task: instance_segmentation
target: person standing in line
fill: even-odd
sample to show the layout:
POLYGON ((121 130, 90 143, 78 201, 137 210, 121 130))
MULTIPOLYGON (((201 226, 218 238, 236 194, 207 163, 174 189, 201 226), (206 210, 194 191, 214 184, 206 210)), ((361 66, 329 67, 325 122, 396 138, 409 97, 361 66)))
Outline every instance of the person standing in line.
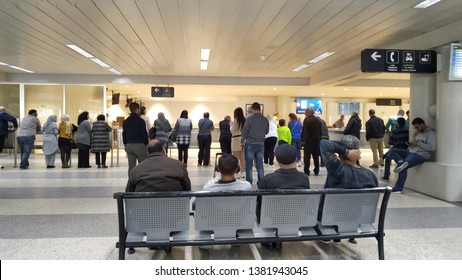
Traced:
POLYGON ((108 168, 106 165, 106 157, 107 153, 111 148, 110 136, 109 134, 112 130, 112 129, 105 120, 105 115, 101 114, 97 116, 97 121, 93 123, 91 134, 91 150, 95 155, 96 164, 98 168, 108 168))
POLYGON ((241 145, 241 140, 242 130, 245 123, 246 119, 244 115, 242 107, 237 107, 234 111, 234 120, 232 124, 231 130, 232 136, 232 141, 231 145, 232 153, 239 161, 239 166, 241 171, 236 175, 237 178, 241 178, 246 175, 243 173, 246 168, 245 165, 244 151, 241 145))
POLYGON ((370 108, 369 113, 370 119, 366 123, 366 139, 369 143, 372 151, 373 157, 373 164, 369 168, 379 168, 379 165, 384 167, 383 156, 383 141, 385 130, 385 126, 383 120, 375 115, 375 110, 370 108))
POLYGON ((158 114, 158 118, 154 121, 154 126, 156 129, 155 139, 157 139, 163 141, 168 145, 168 135, 171 130, 172 132, 172 128, 170 122, 166 119, 164 114, 163 112, 159 112, 158 114))
POLYGON ((274 121, 274 117, 270 115, 266 115, 269 123, 269 130, 268 134, 265 135, 264 148, 264 164, 267 165, 269 164, 270 168, 274 166, 274 150, 276 146, 278 139, 278 132, 276 123, 274 121))
POLYGON ((90 154, 91 136, 91 125, 89 121, 89 114, 86 110, 78 116, 78 127, 77 132, 75 137, 75 141, 77 145, 78 151, 78 168, 91 168, 89 161, 90 154))
MULTIPOLYGON (((0 106, 0 153, 2 153, 4 146, 5 140, 8 136, 9 131, 9 127, 8 122, 11 122, 15 131, 18 127, 18 123, 15 117, 12 116, 6 112, 6 108, 4 106, 0 106)), ((0 164, 0 168, 3 168, 2 164, 1 166, 0 164)))
MULTIPOLYGON (((397 112, 399 113, 395 116, 391 116, 388 120, 385 126, 385 130, 391 132, 396 128, 396 122, 398 118, 403 117, 404 117, 404 110, 401 109, 397 112)), ((405 127, 408 128, 409 126, 408 122, 406 121, 405 127)))
POLYGON ((175 125, 174 132, 172 132, 177 134, 176 138, 176 142, 178 150, 178 160, 184 162, 185 165, 187 165, 188 157, 188 151, 191 139, 192 121, 188 117, 188 110, 183 110, 180 115, 180 117, 177 121, 175 125))
POLYGON ((362 122, 357 112, 355 111, 354 110, 351 114, 351 116, 344 130, 344 135, 352 135, 359 139, 360 139, 360 133, 362 125, 362 122))
POLYGON ((321 139, 322 131, 322 124, 320 120, 315 117, 313 108, 307 108, 305 111, 305 115, 306 117, 303 123, 302 138, 302 143, 304 143, 304 170, 305 174, 310 175, 310 160, 313 156, 314 169, 313 170, 316 177, 319 173, 320 166, 319 165, 319 144, 321 139))
POLYGON ((296 148, 297 152, 297 166, 300 167, 301 165, 301 146, 302 148, 301 141, 301 137, 302 129, 303 127, 301 122, 294 113, 290 113, 289 116, 290 120, 288 126, 291 132, 292 138, 292 145, 296 148))
POLYGON ((69 121, 70 119, 69 115, 65 114, 61 116, 61 122, 59 126, 58 146, 60 150, 61 158, 62 168, 71 168, 70 164, 71 154, 72 150, 71 139, 73 139, 74 132, 77 128, 69 121))
POLYGON ((128 159, 128 174, 137 164, 137 162, 140 163, 147 158, 148 154, 147 147, 146 147, 149 141, 148 138, 148 133, 146 129, 146 124, 144 120, 139 116, 140 110, 140 106, 137 102, 132 102, 129 107, 131 113, 129 117, 123 121, 123 142, 128 159))
POLYGON ((58 116, 54 115, 49 116, 42 129, 43 135, 43 144, 42 149, 45 156, 46 168, 55 168, 55 159, 56 153, 59 149, 57 136, 59 132, 57 125, 57 117, 58 116))
POLYGON ((262 180, 264 176, 263 159, 265 135, 269 133, 269 124, 268 119, 261 114, 261 107, 258 102, 254 102, 251 107, 252 114, 248 116, 243 128, 242 135, 241 144, 245 151, 246 171, 246 179, 251 185, 253 180, 252 172, 252 168, 254 161, 256 166, 258 177, 258 181, 262 180))
POLYGON ((334 128, 343 128, 345 126, 344 121, 344 115, 342 114, 338 120, 334 122, 333 127, 334 128))
POLYGON ((146 114, 146 107, 144 106, 140 106, 140 117, 144 120, 146 125, 146 129, 149 136, 149 130, 151 129, 151 125, 149 117, 146 114))
POLYGON ((221 152, 224 153, 231 154, 231 144, 232 134, 230 129, 231 125, 231 119, 229 115, 225 116, 223 120, 219 122, 220 136, 219 140, 220 144, 221 152))
POLYGON ((41 132, 41 125, 40 120, 37 118, 38 114, 36 109, 31 109, 26 117, 24 117, 20 123, 20 128, 18 134, 17 141, 20 147, 21 155, 20 170, 29 169, 29 158, 33 148, 35 139, 35 135, 39 132, 41 132))
POLYGON ((212 139, 211 133, 214 129, 214 124, 209 118, 209 113, 205 112, 202 119, 200 119, 198 125, 199 129, 198 134, 198 142, 199 146, 198 159, 198 165, 209 166, 210 162, 210 151, 212 139))
POLYGON ((285 119, 279 119, 279 127, 277 130, 278 137, 279 141, 278 140, 278 145, 287 144, 291 145, 292 143, 292 135, 290 129, 286 126, 286 122, 285 119))

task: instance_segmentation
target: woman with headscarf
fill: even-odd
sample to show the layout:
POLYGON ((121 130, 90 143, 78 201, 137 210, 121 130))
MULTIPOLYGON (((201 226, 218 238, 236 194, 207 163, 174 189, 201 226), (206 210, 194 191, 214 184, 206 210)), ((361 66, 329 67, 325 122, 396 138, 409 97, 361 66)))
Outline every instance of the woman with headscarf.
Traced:
POLYGON ((59 125, 59 131, 58 144, 60 151, 61 156, 62 168, 70 168, 70 162, 72 147, 71 141, 73 138, 73 132, 77 129, 70 121, 69 115, 66 114, 61 117, 61 122, 59 125))
POLYGON ((43 144, 42 149, 45 155, 45 160, 47 168, 55 168, 55 156, 58 149, 58 141, 57 136, 59 132, 56 122, 57 120, 57 115, 52 115, 48 117, 48 118, 42 129, 43 135, 43 144))
POLYGON ((97 116, 97 121, 93 123, 91 134, 91 152, 95 153, 96 164, 98 168, 108 168, 106 165, 106 156, 108 151, 110 151, 111 145, 109 132, 113 130, 112 129, 105 120, 105 115, 101 114, 97 116))
POLYGON ((91 139, 91 125, 89 121, 89 114, 86 110, 78 116, 78 127, 76 135, 75 140, 77 144, 78 152, 78 168, 90 168, 89 161, 89 155, 91 139))
POLYGON ((165 141, 165 143, 168 143, 168 134, 172 129, 171 125, 167 119, 166 120, 164 113, 159 111, 158 116, 158 120, 157 118, 154 122, 154 126, 156 130, 155 137, 155 139, 165 141))

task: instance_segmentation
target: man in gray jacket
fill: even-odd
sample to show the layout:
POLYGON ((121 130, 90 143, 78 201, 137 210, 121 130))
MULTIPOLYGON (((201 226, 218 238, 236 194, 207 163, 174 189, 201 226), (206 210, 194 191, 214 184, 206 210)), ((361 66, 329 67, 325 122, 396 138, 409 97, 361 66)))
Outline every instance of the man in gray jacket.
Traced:
POLYGON ((253 180, 252 173, 252 167, 254 160, 257 169, 258 181, 262 180, 264 176, 263 159, 265 135, 269 133, 269 124, 268 119, 261 114, 261 108, 259 102, 254 102, 251 107, 252 113, 246 120, 242 131, 241 144, 244 148, 245 153, 246 171, 246 179, 251 185, 253 180))
POLYGON ((416 130, 413 141, 408 142, 408 150, 390 150, 389 157, 395 161, 398 165, 394 170, 395 173, 399 173, 397 182, 392 190, 395 193, 402 193, 407 176, 407 169, 408 169, 421 164, 431 159, 433 153, 436 149, 436 136, 435 131, 427 126, 422 118, 415 118, 412 122, 412 124, 416 130))
POLYGON ((21 120, 20 124, 20 128, 18 134, 17 141, 20 147, 21 155, 20 170, 29 169, 29 160, 28 160, 33 148, 36 134, 41 132, 41 125, 40 121, 37 117, 38 115, 37 110, 33 109, 28 111, 28 115, 21 120))

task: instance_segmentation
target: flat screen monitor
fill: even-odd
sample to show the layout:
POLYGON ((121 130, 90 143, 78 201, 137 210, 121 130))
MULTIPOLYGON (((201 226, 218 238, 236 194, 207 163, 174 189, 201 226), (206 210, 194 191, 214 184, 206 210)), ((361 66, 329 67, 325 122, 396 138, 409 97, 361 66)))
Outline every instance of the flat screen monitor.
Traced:
POLYGON ((349 115, 354 111, 359 112, 359 110, 360 104, 357 102, 343 102, 339 103, 339 114, 342 115, 349 115))
POLYGON ((119 104, 120 100, 120 93, 113 93, 112 96, 112 105, 116 105, 119 104))
POLYGON ((304 114, 306 109, 310 107, 314 109, 315 114, 318 115, 322 114, 322 99, 318 98, 297 98, 296 101, 296 113, 299 114, 304 114))
POLYGON ((452 43, 450 46, 450 56, 449 71, 449 75, 448 80, 462 80, 462 47, 461 45, 456 43, 452 43))

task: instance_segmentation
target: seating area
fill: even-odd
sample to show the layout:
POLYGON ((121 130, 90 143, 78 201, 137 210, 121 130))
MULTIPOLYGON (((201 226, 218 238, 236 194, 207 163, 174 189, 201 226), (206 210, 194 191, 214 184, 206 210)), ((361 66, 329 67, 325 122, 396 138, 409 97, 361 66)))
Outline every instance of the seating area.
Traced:
POLYGON ((333 239, 372 238, 377 239, 378 255, 379 260, 385 259, 384 246, 384 230, 385 216, 391 189, 386 187, 371 189, 327 189, 221 192, 192 191, 188 192, 115 193, 114 197, 117 201, 119 232, 119 240, 116 245, 119 249, 119 259, 125 259, 126 248, 150 248, 184 246, 197 246, 231 244, 239 244, 326 240, 333 239), (257 218, 257 197, 261 197, 260 223, 257 218), (196 209, 192 213, 190 205, 192 200, 196 200, 196 209))

